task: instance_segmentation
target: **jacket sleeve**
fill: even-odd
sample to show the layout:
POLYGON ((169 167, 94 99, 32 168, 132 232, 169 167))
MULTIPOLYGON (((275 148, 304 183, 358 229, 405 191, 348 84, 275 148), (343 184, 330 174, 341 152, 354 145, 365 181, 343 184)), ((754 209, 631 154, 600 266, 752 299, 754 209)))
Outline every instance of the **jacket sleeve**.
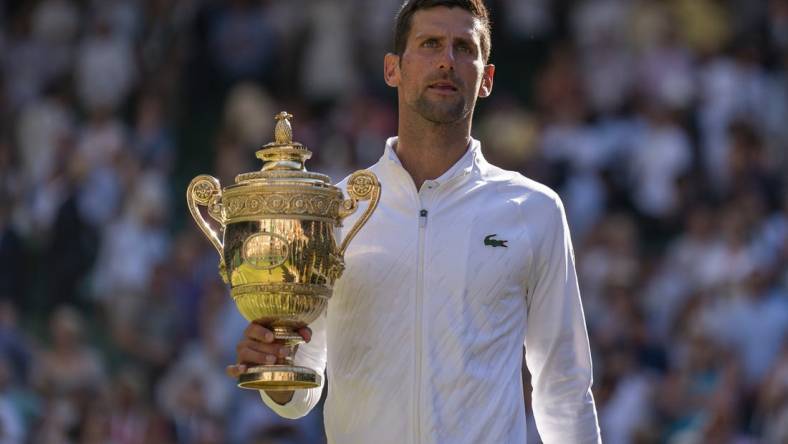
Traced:
POLYGON ((547 207, 540 211, 539 238, 534 240, 534 253, 531 281, 529 289, 526 340, 526 363, 532 375, 533 392, 532 396, 534 417, 540 436, 546 444, 559 443, 600 443, 601 439, 592 391, 592 367, 589 343, 575 269, 573 248, 563 206, 559 198, 553 195, 547 207))
POLYGON ((320 400, 325 379, 325 372, 327 351, 326 347, 325 312, 309 326, 312 331, 312 338, 310 342, 299 346, 294 361, 295 365, 306 367, 315 370, 321 378, 321 386, 310 389, 303 389, 295 390, 292 399, 287 403, 283 405, 277 403, 267 395, 264 391, 260 391, 263 402, 279 415, 285 418, 292 419, 300 418, 308 414, 320 400))

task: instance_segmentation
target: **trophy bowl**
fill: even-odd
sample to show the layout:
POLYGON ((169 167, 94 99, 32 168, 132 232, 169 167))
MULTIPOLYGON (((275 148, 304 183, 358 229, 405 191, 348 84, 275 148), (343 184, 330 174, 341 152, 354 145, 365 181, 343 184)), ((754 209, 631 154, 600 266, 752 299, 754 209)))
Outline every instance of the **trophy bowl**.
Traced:
POLYGON ((289 348, 290 353, 275 364, 253 366, 239 377, 239 387, 262 390, 290 390, 315 387, 321 385, 321 376, 312 369, 292 364, 298 344, 305 342, 297 330, 310 324, 324 312, 335 281, 344 269, 344 253, 349 243, 374 212, 380 197, 381 187, 375 175, 367 170, 355 171, 347 181, 347 200, 327 175, 305 171, 304 163, 312 154, 302 145, 292 141, 291 115, 281 111, 276 117, 275 140, 255 153, 264 163, 262 170, 238 175, 234 184, 223 189, 217 179, 206 174, 195 177, 187 188, 187 204, 196 223, 220 254, 219 274, 230 287, 232 297, 241 314, 249 321, 256 321, 272 330, 275 339, 289 348), (340 244, 338 238, 342 221, 357 210, 359 201, 369 201, 368 206, 340 244), (220 226, 216 231, 204 218, 198 207, 205 207, 208 215, 220 226))

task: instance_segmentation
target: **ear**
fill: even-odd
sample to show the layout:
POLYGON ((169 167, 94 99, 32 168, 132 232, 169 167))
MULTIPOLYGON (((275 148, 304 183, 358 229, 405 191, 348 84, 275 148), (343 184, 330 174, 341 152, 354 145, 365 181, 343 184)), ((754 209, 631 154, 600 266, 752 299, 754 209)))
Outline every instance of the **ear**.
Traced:
POLYGON ((384 60, 384 79, 387 85, 393 87, 398 87, 400 82, 400 70, 399 61, 400 59, 398 55, 391 53, 386 53, 384 60))
POLYGON ((481 85, 478 94, 479 98, 486 98, 491 94, 493 85, 493 81, 495 70, 495 65, 489 64, 484 66, 481 85))

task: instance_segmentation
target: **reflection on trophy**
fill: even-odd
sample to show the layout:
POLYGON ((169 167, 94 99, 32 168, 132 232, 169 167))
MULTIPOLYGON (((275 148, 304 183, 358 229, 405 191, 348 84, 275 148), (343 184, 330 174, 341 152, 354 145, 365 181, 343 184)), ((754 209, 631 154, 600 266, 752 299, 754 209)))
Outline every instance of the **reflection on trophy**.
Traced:
POLYGON ((325 309, 335 281, 342 274, 344 267, 343 255, 349 243, 375 210, 380 196, 380 185, 375 175, 365 170, 354 172, 347 182, 348 199, 344 199, 340 189, 332 185, 329 176, 306 171, 304 164, 312 153, 302 145, 292 141, 291 115, 282 111, 276 116, 275 141, 264 146, 255 155, 265 163, 260 171, 237 175, 235 184, 222 189, 218 179, 203 174, 194 178, 187 189, 187 202, 191 213, 200 228, 220 253, 220 275, 230 285, 232 297, 243 316, 249 321, 260 320, 273 331, 276 339, 290 347, 290 355, 274 365, 263 365, 250 368, 238 379, 241 388, 269 390, 289 390, 319 386, 321 376, 314 370, 292 364, 296 346, 304 341, 296 330, 313 322, 325 309), (359 201, 370 200, 367 208, 339 245, 336 240, 342 220, 355 212, 359 201), (207 213, 221 228, 216 232, 200 213, 199 206, 207 207, 207 213))

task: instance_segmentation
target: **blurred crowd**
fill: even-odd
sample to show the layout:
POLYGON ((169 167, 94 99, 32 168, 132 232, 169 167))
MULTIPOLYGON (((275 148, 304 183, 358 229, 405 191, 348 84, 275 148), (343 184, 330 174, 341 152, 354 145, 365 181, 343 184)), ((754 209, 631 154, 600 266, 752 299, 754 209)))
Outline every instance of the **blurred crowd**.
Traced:
MULTIPOLYGON (((236 174, 259 168, 253 152, 272 139, 273 115, 284 108, 294 114, 294 137, 315 152, 309 167, 338 179, 378 160, 386 138, 396 133, 396 94, 382 82, 382 56, 390 47, 392 23, 400 0, 1 0, 0 5, 0 443, 224 443, 294 444, 323 442, 321 409, 298 421, 281 420, 262 405, 256 393, 236 389, 224 372, 245 325, 217 274, 217 253, 189 219, 183 198, 187 182, 198 173, 212 173, 228 186, 236 174)), ((473 129, 488 159, 559 190, 569 214, 595 368, 595 394, 605 443, 788 443, 788 24, 788 0, 491 0, 496 81, 493 96, 479 103, 473 129)), ((539 441, 531 418, 533 442, 539 441)))

